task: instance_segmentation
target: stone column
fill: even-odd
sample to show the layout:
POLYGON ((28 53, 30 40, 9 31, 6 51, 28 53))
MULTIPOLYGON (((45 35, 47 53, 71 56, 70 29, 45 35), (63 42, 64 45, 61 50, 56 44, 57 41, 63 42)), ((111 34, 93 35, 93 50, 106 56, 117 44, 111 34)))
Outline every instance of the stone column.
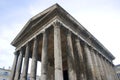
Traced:
POLYGON ((54 25, 54 58, 55 62, 54 60, 55 68, 55 80, 63 80, 63 74, 62 61, 62 57, 61 44, 61 40, 60 27, 61 24, 58 22, 54 22, 53 27, 54 25))
MULTIPOLYGON (((111 73, 111 77, 112 77, 112 79, 115 79, 114 77, 116 76, 114 74, 111 67, 111 62, 108 62, 108 65, 111 73)), ((116 79, 117 79, 117 78, 116 79)))
POLYGON ((104 74, 106 77, 105 76, 106 80, 110 79, 108 77, 108 73, 106 69, 104 58, 101 56, 100 58, 102 63, 104 74))
POLYGON ((86 72, 87 78, 89 80, 95 80, 95 77, 93 71, 93 65, 90 51, 88 46, 85 42, 84 46, 84 50, 86 58, 86 62, 87 70, 87 74, 86 72))
POLYGON ((76 76, 75 63, 74 57, 73 48, 71 36, 71 32, 69 30, 67 33, 67 56, 68 70, 68 76, 69 80, 76 80, 76 76))
POLYGON ((102 80, 106 80, 105 77, 106 77, 104 73, 103 67, 101 62, 99 53, 96 54, 98 55, 96 55, 99 67, 100 71, 100 75, 102 80))
POLYGON ((96 54, 94 50, 90 51, 92 52, 92 56, 94 61, 94 67, 96 78, 96 80, 102 80, 100 74, 100 70, 98 65, 99 63, 97 61, 96 55, 99 55, 97 54, 96 54))
POLYGON ((103 80, 107 80, 108 76, 107 75, 106 69, 105 71, 106 68, 103 61, 101 57, 103 56, 101 54, 99 57, 101 64, 101 68, 103 72, 102 71, 103 80))
POLYGON ((33 49, 32 58, 31 69, 30 76, 30 80, 36 80, 36 74, 37 70, 36 72, 37 68, 37 64, 38 54, 38 48, 39 44, 38 41, 38 37, 35 37, 34 40, 33 49))
POLYGON ((24 62, 23 68, 22 77, 21 79, 23 80, 27 80, 27 77, 28 73, 27 75, 28 71, 29 60, 30 48, 29 41, 26 45, 25 57, 24 62))
POLYGON ((43 34, 43 39, 42 50, 41 63, 41 80, 47 80, 48 78, 47 71, 48 73, 48 35, 46 30, 43 34))
POLYGON ((15 76, 14 80, 19 80, 20 78, 21 70, 22 66, 23 56, 24 53, 23 48, 21 48, 18 60, 17 65, 15 76))
POLYGON ((50 66, 49 62, 48 64, 48 69, 47 73, 48 75, 47 80, 54 80, 54 67, 52 66, 50 66))
POLYGON ((111 64, 112 70, 112 71, 114 75, 115 80, 119 80, 119 79, 115 70, 115 68, 114 64, 111 64))
POLYGON ((108 80, 112 80, 111 71, 110 73, 110 68, 109 68, 107 60, 105 60, 106 72, 107 70, 108 76, 108 80))
POLYGON ((107 64, 109 68, 109 73, 111 74, 109 74, 112 80, 118 80, 117 75, 115 73, 117 72, 112 71, 115 69, 110 66, 112 66, 110 62, 107 61, 107 64))
POLYGON ((79 62, 78 60, 79 64, 78 62, 79 67, 78 74, 79 72, 78 76, 79 74, 79 79, 77 80, 86 80, 85 73, 85 68, 83 60, 83 56, 82 52, 83 54, 81 47, 82 49, 80 41, 78 37, 75 38, 75 43, 76 49, 78 56, 79 60, 78 58, 79 62))
POLYGON ((108 63, 110 70, 113 80, 115 80, 115 75, 114 74, 112 66, 111 68, 112 65, 109 61, 108 63))
POLYGON ((10 78, 10 80, 14 80, 16 68, 17 64, 18 56, 19 55, 16 51, 14 54, 15 56, 14 57, 14 61, 12 67, 10 78))

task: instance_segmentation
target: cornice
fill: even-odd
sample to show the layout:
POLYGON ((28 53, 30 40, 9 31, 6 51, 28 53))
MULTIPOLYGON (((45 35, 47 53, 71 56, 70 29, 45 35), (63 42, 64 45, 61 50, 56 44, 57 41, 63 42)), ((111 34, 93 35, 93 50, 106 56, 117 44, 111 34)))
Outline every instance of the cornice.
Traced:
MULTIPOLYGON (((108 56, 106 58, 108 57, 109 59, 107 60, 111 61, 115 58, 100 42, 87 30, 74 18, 62 8, 57 4, 56 4, 51 7, 47 9, 41 13, 38 14, 29 20, 27 23, 17 36, 12 42, 11 44, 14 46, 16 46, 15 44, 20 41, 20 39, 22 40, 24 35, 28 33, 34 28, 39 25, 41 25, 39 28, 38 30, 41 30, 41 31, 36 31, 35 33, 36 33, 36 35, 40 34, 42 30, 43 30, 43 29, 47 27, 47 28, 51 26, 50 25, 57 20, 62 23, 62 25, 66 27, 67 29, 71 30, 74 34, 78 36, 89 45, 91 46, 100 53, 104 56, 108 56), (46 21, 46 22, 47 23, 42 25, 40 23, 44 22, 42 21, 46 21), (33 21, 38 20, 35 22, 33 21), (48 20, 48 21, 45 20, 47 20, 47 18, 48 20), (28 27, 28 31, 27 29, 28 27), (53 14, 54 13, 56 14, 53 14), (39 18, 41 19, 38 19, 39 18), (51 18, 49 19, 48 18, 51 18)), ((28 41, 32 39, 35 35, 35 34, 34 34, 28 41)), ((17 47, 18 50, 19 48, 19 47, 23 46, 23 44, 17 47)), ((27 41, 24 42, 24 43, 25 44, 27 41)))

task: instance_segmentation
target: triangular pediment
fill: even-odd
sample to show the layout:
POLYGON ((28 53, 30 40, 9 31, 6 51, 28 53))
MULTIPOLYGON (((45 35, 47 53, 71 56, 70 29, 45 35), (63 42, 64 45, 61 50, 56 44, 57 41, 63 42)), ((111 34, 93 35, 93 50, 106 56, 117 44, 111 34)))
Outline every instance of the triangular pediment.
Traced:
POLYGON ((50 16, 49 14, 53 12, 55 10, 59 10, 57 9, 61 8, 58 4, 54 4, 54 5, 48 8, 42 12, 39 13, 30 19, 25 25, 19 33, 11 43, 14 47, 16 45, 14 45, 21 36, 28 32, 29 32, 30 29, 36 24, 43 20, 45 17, 50 16))
MULTIPOLYGON (((36 15, 29 20, 20 32, 12 42, 11 44, 16 47, 18 47, 15 45, 18 45, 20 41, 21 40, 25 39, 25 35, 26 37, 28 33, 33 34, 31 33, 35 31, 31 31, 34 30, 32 29, 37 27, 36 26, 40 28, 42 25, 42 27, 46 24, 53 18, 56 16, 60 18, 61 19, 61 23, 64 18, 64 20, 63 22, 66 21, 65 23, 67 23, 71 24, 66 27, 68 27, 72 26, 72 30, 74 27, 74 31, 77 35, 78 34, 78 32, 81 37, 82 39, 83 37, 86 42, 90 40, 86 40, 89 38, 93 43, 92 45, 97 46, 101 51, 103 50, 108 53, 109 56, 113 59, 114 59, 114 57, 101 43, 91 34, 75 19, 61 7, 57 4, 54 4, 54 5, 48 8, 42 12, 36 15)), ((35 30, 37 29, 34 29, 35 30)))
POLYGON ((52 16, 52 15, 56 16, 56 15, 61 17, 61 16, 65 18, 69 21, 71 21, 71 23, 75 24, 75 25, 80 27, 82 29, 86 31, 86 29, 75 19, 66 11, 61 7, 57 4, 54 4, 54 5, 48 8, 42 12, 39 13, 30 19, 25 25, 19 33, 11 43, 14 47, 17 41, 18 42, 19 39, 23 37, 22 36, 29 32, 30 30, 38 24, 40 24, 41 21, 41 24, 44 19, 44 22, 47 18, 52 16))

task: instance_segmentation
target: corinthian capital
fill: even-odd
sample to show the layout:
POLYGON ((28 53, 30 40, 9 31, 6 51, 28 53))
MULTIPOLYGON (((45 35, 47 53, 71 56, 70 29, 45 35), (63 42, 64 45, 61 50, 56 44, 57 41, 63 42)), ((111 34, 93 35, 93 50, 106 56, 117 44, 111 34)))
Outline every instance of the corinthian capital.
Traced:
POLYGON ((58 27, 62 25, 59 21, 55 21, 53 24, 54 27, 58 27))

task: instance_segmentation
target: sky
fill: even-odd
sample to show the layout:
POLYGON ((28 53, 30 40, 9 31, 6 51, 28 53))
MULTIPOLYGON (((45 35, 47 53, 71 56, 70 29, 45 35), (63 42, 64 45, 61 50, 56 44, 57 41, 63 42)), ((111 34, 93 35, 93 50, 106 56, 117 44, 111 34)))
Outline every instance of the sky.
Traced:
POLYGON ((120 64, 120 36, 119 38, 120 32, 120 0, 0 0, 0 68, 4 68, 2 67, 8 68, 9 66, 11 67, 13 63, 14 55, 15 48, 10 44, 15 37, 20 31, 24 26, 30 18, 49 7, 56 3, 57 3, 61 6, 69 13, 93 35, 115 56, 115 60, 113 62, 115 65, 120 64))

